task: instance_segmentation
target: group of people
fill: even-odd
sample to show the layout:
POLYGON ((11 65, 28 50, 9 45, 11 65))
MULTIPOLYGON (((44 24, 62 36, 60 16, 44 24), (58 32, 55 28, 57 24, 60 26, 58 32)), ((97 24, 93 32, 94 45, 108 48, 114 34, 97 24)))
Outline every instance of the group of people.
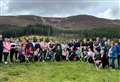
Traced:
POLYGON ((93 40, 94 39, 86 39, 86 38, 82 40, 75 39, 68 41, 57 41, 50 39, 51 40, 41 38, 39 39, 34 40, 34 41, 30 39, 18 40, 13 41, 8 38, 2 38, 2 35, 0 35, 0 63, 3 63, 8 64, 8 61, 12 63, 17 62, 23 63, 30 62, 35 62, 56 61, 81 61, 94 64, 97 68, 110 68, 110 67, 114 69, 116 68, 120 68, 120 40, 114 41, 111 40, 104 37, 105 38, 101 38, 97 37, 97 38, 93 40))

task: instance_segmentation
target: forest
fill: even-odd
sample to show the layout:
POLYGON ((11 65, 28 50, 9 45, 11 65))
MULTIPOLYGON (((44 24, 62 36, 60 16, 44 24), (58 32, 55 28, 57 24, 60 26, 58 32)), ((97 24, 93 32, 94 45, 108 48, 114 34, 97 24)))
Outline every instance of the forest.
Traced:
POLYGON ((22 27, 23 26, 9 25, 0 25, 0 33, 4 34, 3 35, 3 36, 8 37, 18 37, 26 35, 38 35, 51 36, 55 36, 70 37, 79 37, 84 38, 84 37, 88 38, 101 37, 105 37, 103 36, 110 38, 119 38, 120 36, 120 28, 108 27, 109 28, 105 28, 107 27, 103 28, 102 27, 100 28, 84 29, 76 30, 62 29, 48 25, 38 24, 34 25, 30 25, 22 27))

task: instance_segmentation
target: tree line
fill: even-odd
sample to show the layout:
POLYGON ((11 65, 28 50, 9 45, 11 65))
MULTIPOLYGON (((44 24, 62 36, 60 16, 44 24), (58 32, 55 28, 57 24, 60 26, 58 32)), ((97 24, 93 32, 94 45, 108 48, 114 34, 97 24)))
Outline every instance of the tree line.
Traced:
POLYGON ((99 36, 100 37, 105 37, 103 36, 110 38, 120 38, 120 28, 109 27, 99 28, 88 29, 80 30, 72 30, 66 29, 68 30, 57 28, 56 26, 56 28, 49 25, 37 24, 33 25, 30 25, 22 27, 21 26, 13 25, 0 25, 0 33, 1 33, 6 37, 17 37, 27 35, 34 35, 32 34, 36 35, 40 35, 51 36, 61 36, 65 37, 63 36, 68 36, 72 35, 73 38, 74 36, 83 38, 86 37, 90 38, 91 36, 91 38, 99 36))

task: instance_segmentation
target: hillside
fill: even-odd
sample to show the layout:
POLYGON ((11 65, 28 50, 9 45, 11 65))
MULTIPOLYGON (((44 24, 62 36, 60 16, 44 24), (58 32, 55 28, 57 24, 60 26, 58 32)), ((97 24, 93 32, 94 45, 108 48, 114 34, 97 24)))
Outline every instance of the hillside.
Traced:
POLYGON ((0 24, 6 24, 13 25, 24 26, 28 25, 43 24, 47 24, 51 25, 55 27, 64 28, 72 28, 76 29, 74 28, 78 29, 79 27, 79 29, 84 28, 94 28, 109 27, 107 28, 112 27, 120 27, 120 20, 111 20, 107 19, 99 18, 93 16, 85 15, 81 15, 73 16, 62 18, 46 17, 35 16, 31 15, 25 15, 21 16, 0 16, 0 24))
POLYGON ((30 15, 23 15, 21 16, 0 16, 0 33, 2 33, 6 36, 11 36, 15 37, 18 36, 31 35, 35 34, 36 35, 59 36, 64 36, 81 37, 94 37, 98 36, 103 37, 103 36, 115 38, 119 38, 120 36, 120 20, 111 20, 102 18, 98 18, 93 16, 87 15, 81 15, 66 17, 62 18, 52 17, 45 17, 30 15))

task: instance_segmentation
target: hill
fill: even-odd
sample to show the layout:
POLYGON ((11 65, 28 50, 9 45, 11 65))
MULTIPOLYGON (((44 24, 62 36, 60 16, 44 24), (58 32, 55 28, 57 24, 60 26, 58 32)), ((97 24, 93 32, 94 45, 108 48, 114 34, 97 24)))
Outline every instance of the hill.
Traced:
POLYGON ((0 16, 0 24, 6 24, 13 25, 24 26, 29 25, 42 24, 46 24, 44 25, 48 24, 51 25, 55 27, 65 28, 69 27, 68 28, 92 28, 100 27, 98 28, 103 27, 108 27, 108 28, 113 26, 116 27, 120 27, 120 20, 111 20, 107 19, 99 18, 93 16, 87 15, 81 15, 73 16, 62 18, 47 17, 43 17, 31 15, 22 15, 20 16, 0 16))
POLYGON ((30 15, 23 15, 19 16, 0 16, 0 33, 1 31, 4 35, 15 36, 19 36, 33 34, 41 35, 64 36, 70 36, 75 37, 73 36, 80 37, 86 37, 99 36, 104 37, 102 36, 113 37, 120 37, 120 31, 119 33, 120 27, 120 20, 113 20, 101 18, 96 17, 88 15, 79 15, 67 17, 60 18, 58 17, 45 17, 30 15))

